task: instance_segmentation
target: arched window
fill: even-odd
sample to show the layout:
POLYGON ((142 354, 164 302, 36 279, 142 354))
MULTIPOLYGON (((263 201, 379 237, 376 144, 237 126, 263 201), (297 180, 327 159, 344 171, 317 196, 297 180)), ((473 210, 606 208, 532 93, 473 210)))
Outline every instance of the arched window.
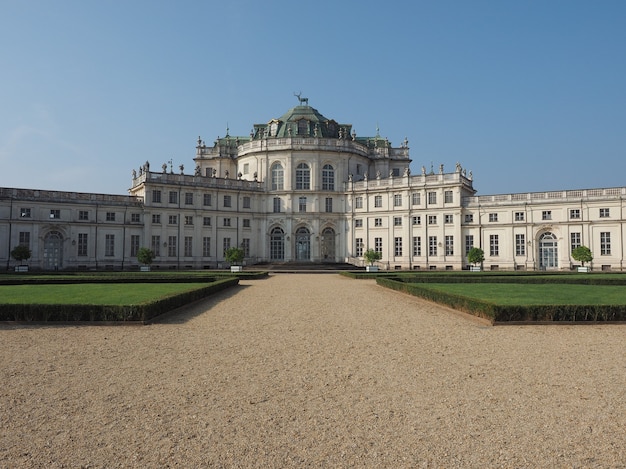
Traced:
POLYGON ((299 163, 296 169, 296 190, 310 190, 310 170, 309 166, 305 163, 299 163))
POLYGON ((332 228, 328 227, 322 231, 321 243, 322 259, 324 261, 335 262, 335 232, 332 228))
POLYGON ((334 169, 331 164, 327 164, 323 166, 322 173, 322 190, 326 190, 335 191, 335 176, 334 169))
POLYGON ((282 165, 279 163, 275 163, 271 169, 271 184, 272 190, 284 190, 284 173, 282 165))
POLYGON ((310 239, 310 233, 308 229, 304 227, 299 227, 296 232, 296 259, 300 261, 306 261, 310 260, 310 252, 311 248, 310 239))
POLYGON ((274 261, 280 260, 284 260, 284 233, 282 229, 278 227, 272 229, 270 236, 270 259, 274 261))
POLYGON ((541 269, 553 269, 558 268, 558 241, 555 235, 549 232, 546 232, 539 237, 539 261, 541 269))

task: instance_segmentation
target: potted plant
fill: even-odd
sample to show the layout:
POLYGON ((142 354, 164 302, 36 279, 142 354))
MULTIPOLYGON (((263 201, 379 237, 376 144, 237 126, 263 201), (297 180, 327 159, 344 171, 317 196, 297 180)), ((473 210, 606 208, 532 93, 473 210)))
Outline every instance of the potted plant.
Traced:
POLYGON ((576 260, 581 262, 582 266, 577 268, 578 272, 588 272, 589 268, 585 266, 585 262, 592 262, 593 258, 592 254, 589 248, 585 246, 579 246, 573 250, 571 254, 572 258, 576 260))
POLYGON ((29 247, 25 245, 21 244, 13 249, 10 254, 17 261, 21 264, 15 267, 15 272, 24 272, 28 271, 28 265, 22 263, 24 261, 28 260, 31 256, 31 251, 29 247))
POLYGON ((473 247, 467 252, 468 261, 474 266, 470 266, 470 271, 481 271, 481 266, 476 265, 484 261, 484 252, 481 248, 473 247))
POLYGON ((241 272, 243 269, 242 264, 243 259, 244 261, 245 253, 242 248, 235 247, 231 247, 225 250, 224 255, 225 260, 230 263, 230 268, 231 272, 241 272))
POLYGON ((372 249, 369 249, 364 252, 363 257, 364 259, 369 265, 366 266, 366 272, 378 272, 378 266, 375 266, 374 263, 382 258, 382 254, 379 252, 372 249))
POLYGON ((150 271, 150 265, 153 261, 155 256, 154 257, 154 252, 150 249, 146 247, 143 247, 138 250, 137 257, 138 261, 143 264, 140 268, 141 271, 150 271))

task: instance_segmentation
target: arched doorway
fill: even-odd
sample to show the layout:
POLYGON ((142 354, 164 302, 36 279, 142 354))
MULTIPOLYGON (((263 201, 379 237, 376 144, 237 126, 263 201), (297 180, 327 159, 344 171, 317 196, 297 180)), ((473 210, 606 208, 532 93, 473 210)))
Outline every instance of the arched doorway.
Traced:
POLYGON ((46 270, 57 270, 62 268, 63 250, 63 238, 61 233, 57 231, 52 231, 45 235, 44 242, 43 259, 44 263, 43 268, 46 270))
POLYGON ((328 227, 322 231, 321 247, 322 261, 335 262, 335 233, 333 229, 328 227))
POLYGON ((308 229, 303 227, 297 229, 296 234, 296 260, 301 261, 306 261, 310 260, 310 233, 308 229))
POLYGON ((540 269, 558 269, 558 242, 556 237, 553 233, 545 232, 539 238, 539 263, 540 269))
POLYGON ((280 261, 284 260, 284 233, 282 229, 278 227, 272 229, 270 236, 270 260, 275 261, 280 261))

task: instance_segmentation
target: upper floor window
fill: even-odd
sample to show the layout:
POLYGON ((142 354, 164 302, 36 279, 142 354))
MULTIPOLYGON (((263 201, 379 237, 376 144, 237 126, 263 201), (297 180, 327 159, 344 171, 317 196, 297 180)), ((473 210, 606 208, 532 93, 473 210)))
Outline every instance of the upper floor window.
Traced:
POLYGON ((51 209, 50 212, 49 218, 52 219, 60 219, 60 210, 56 209, 51 209))
MULTIPOLYGON (((88 221, 89 219, 89 212, 84 210, 80 210, 78 215, 78 219, 81 221, 88 221)), ((135 215, 134 213, 133 215, 135 215)))
MULTIPOLYGON (((31 209, 29 208, 21 208, 20 211, 20 217, 25 218, 30 218, 31 216, 31 209)), ((79 213, 80 215, 80 212, 79 213)), ((79 218, 80 220, 80 217, 79 218)))
POLYGON ((299 212, 306 212, 307 197, 299 197, 299 212))
POLYGON ((322 170, 322 190, 335 190, 335 173, 334 168, 329 164, 325 164, 322 170))
POLYGON ((243 199, 243 208, 247 208, 247 209, 251 208, 251 198, 248 196, 244 196, 243 199))
POLYGON ((307 135, 308 133, 308 121, 305 119, 301 119, 297 122, 298 126, 298 135, 307 135))
POLYGON ((542 220, 552 220, 551 211, 542 211, 542 220))
POLYGON ((394 217, 394 226, 401 226, 402 224, 402 217, 394 217))
POLYGON ((232 226, 231 225, 231 219, 229 218, 224 218, 223 221, 223 226, 228 227, 232 226))
POLYGON ((600 218, 607 218, 610 216, 609 213, 609 208, 600 208, 599 210, 599 214, 600 218))
POLYGON ((161 215, 159 214, 152 214, 152 223, 155 224, 160 224, 161 222, 161 215))
POLYGON ((161 191, 159 190, 153 190, 152 193, 152 202, 155 203, 160 203, 161 201, 161 191))
POLYGON ((524 212, 515 212, 514 217, 515 221, 524 221, 525 217, 524 212))
POLYGON ((363 197, 360 196, 355 198, 355 207, 358 209, 363 208, 363 197))
POLYGON ((429 215, 428 218, 428 223, 429 225, 433 225, 437 224, 437 216, 435 215, 429 215))
POLYGON ((435 192, 428 192, 428 203, 431 204, 436 204, 437 202, 437 193, 435 192))
POLYGON ((207 206, 211 206, 212 204, 212 195, 210 194, 203 194, 203 205, 207 206))
POLYGON ((447 224, 452 224, 453 222, 453 215, 451 214, 445 214, 444 217, 444 223, 447 224))
POLYGON ((580 209, 571 209, 570 212, 570 219, 580 219, 580 209))
POLYGON ((193 216, 185 216, 184 221, 185 219, 184 224, 190 226, 188 225, 193 225, 193 216))
POLYGON ((382 207, 382 196, 378 195, 376 195, 374 199, 374 206, 378 208, 382 207))
POLYGON ((453 201, 453 191, 445 191, 444 194, 444 202, 447 203, 452 203, 453 201))
POLYGON ((421 203, 421 194, 419 193, 413 193, 411 197, 411 201, 412 205, 420 205, 421 203))
POLYGON ((412 224, 415 225, 420 225, 421 223, 421 216, 413 216, 412 219, 412 224))
POLYGON ((169 194, 169 203, 174 204, 178 202, 178 193, 174 191, 170 191, 169 194))
POLYGON ((473 221, 473 214, 465 214, 465 222, 468 223, 472 223, 473 221))
POLYGON ((305 163, 299 163, 296 169, 296 190, 310 190, 310 170, 309 166, 305 163))
POLYGON ((232 202, 231 201, 231 196, 229 195, 224 195, 223 202, 224 207, 231 207, 232 202))
POLYGON ((400 194, 394 194, 394 205, 395 207, 399 207, 402 206, 402 195, 400 194))
POLYGON ((333 200, 331 197, 327 197, 326 199, 325 197, 325 210, 327 213, 331 213, 333 210, 333 200))
POLYGON ((193 193, 188 192, 186 193, 185 194, 185 204, 188 205, 193 205, 193 193))
POLYGON ((131 216, 131 222, 134 223, 138 223, 142 220, 141 219, 140 213, 132 213, 131 216))
POLYGON ((363 227, 363 220, 361 219, 355 219, 355 227, 363 227))
POLYGON ((498 220, 498 214, 496 213, 489 213, 489 222, 497 222, 498 220))
POLYGON ((178 216, 176 215, 169 215, 168 218, 168 224, 172 225, 176 225, 178 222, 178 216))
POLYGON ((280 213, 281 211, 281 199, 277 197, 276 196, 273 200, 273 212, 276 213, 280 213))
POLYGON ((377 227, 381 227, 382 225, 382 218, 375 218, 374 221, 374 226, 377 227))
POLYGON ((116 217, 116 216, 115 212, 106 212, 106 221, 113 222, 111 221, 115 221, 116 217))
POLYGON ((280 163, 276 163, 272 166, 271 173, 271 182, 272 190, 284 190, 284 173, 282 165, 280 163))

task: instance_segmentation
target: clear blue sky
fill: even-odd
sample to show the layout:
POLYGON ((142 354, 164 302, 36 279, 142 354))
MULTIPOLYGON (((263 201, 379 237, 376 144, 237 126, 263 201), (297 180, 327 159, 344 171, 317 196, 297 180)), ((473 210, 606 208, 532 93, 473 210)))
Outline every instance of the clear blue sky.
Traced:
POLYGON ((192 172, 196 140, 199 135, 210 145, 230 127, 230 135, 248 135, 253 124, 266 122, 298 104, 293 92, 301 91, 324 116, 352 125, 360 137, 379 133, 397 146, 408 137, 414 173, 424 166, 444 164, 450 172, 457 161, 474 174, 475 188, 482 194, 626 186, 626 1, 539 0, 319 1, 192 1, 0 0, 2 22, 0 35, 0 186, 126 194, 132 171, 148 159, 155 169, 168 159, 192 172))

